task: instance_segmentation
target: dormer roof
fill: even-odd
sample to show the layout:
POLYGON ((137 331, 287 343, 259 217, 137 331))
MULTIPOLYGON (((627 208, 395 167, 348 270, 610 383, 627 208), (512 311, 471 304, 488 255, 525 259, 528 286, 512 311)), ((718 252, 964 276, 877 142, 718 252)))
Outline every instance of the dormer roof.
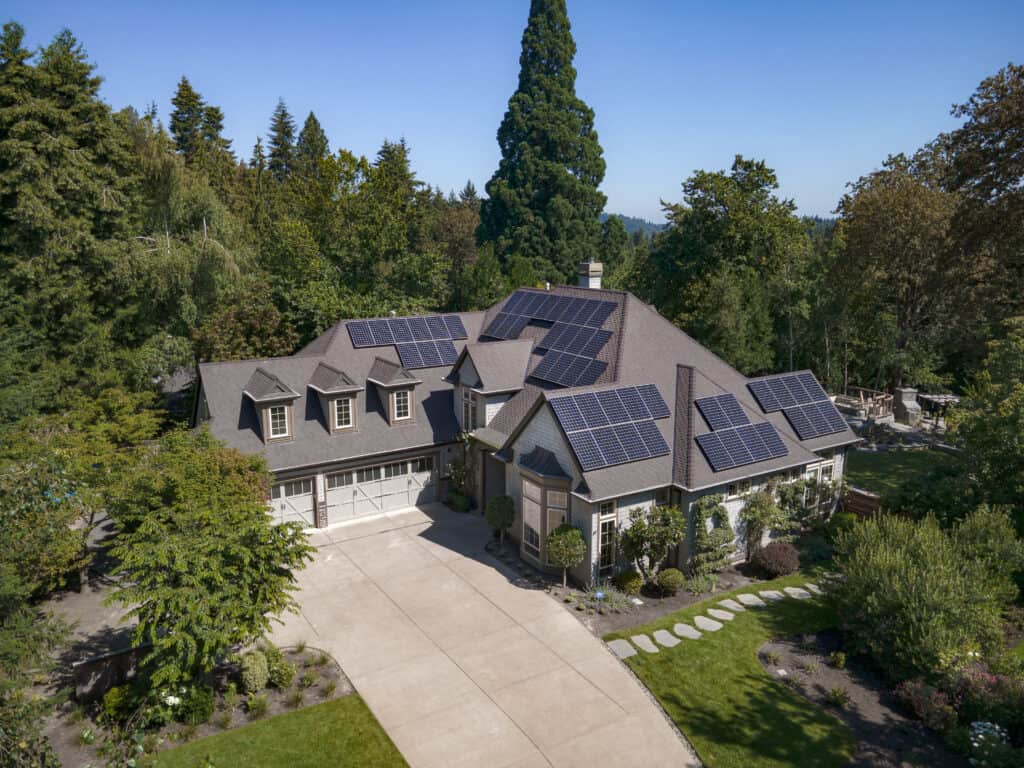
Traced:
POLYGON ((475 389, 483 395, 513 392, 523 389, 531 359, 534 343, 531 338, 519 340, 510 340, 467 344, 463 353, 453 369, 453 373, 459 369, 465 357, 469 357, 480 381, 475 389))
POLYGON ((368 381, 379 386, 390 388, 405 386, 411 386, 421 383, 421 380, 400 365, 377 356, 367 376, 368 381))
POLYGON ((340 394, 360 391, 365 388, 358 384, 346 373, 324 362, 320 362, 310 378, 309 387, 324 395, 340 394))
POLYGON ((255 403, 260 404, 295 400, 300 396, 279 378, 260 366, 254 371, 243 389, 243 394, 247 396, 255 403))

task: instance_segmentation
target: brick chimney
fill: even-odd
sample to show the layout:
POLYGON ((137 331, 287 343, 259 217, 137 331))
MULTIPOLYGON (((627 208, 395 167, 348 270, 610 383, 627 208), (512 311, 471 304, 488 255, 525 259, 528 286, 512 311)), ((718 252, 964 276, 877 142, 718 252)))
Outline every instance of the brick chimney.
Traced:
POLYGON ((588 261, 580 263, 578 273, 579 275, 578 284, 580 288, 600 289, 602 284, 603 266, 600 262, 588 261))

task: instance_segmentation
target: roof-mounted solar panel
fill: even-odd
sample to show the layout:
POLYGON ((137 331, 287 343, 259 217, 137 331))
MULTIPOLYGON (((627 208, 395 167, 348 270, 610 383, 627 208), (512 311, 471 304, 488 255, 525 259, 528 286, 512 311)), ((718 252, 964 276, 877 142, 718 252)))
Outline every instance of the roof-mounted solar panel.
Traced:
POLYGON ((718 430, 749 423, 749 419, 734 395, 730 393, 696 399, 695 403, 711 429, 718 430))
POLYGON ((773 425, 767 422, 747 424, 698 435, 694 438, 714 472, 718 472, 788 455, 788 451, 773 425))

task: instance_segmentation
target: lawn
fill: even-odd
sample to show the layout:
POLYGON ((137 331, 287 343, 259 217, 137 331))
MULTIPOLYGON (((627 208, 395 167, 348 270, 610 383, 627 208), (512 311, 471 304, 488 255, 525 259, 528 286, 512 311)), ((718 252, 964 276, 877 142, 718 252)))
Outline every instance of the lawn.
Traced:
POLYGON ((883 495, 895 492, 934 469, 951 468, 955 458, 945 452, 935 449, 897 450, 875 452, 852 450, 848 453, 845 474, 846 479, 850 485, 883 495))
POLYGON ((158 768, 226 768, 233 766, 252 768, 330 768, 352 766, 380 768, 407 764, 359 695, 353 694, 332 701, 263 720, 160 753, 152 765, 158 768))
MULTIPOLYGON (((768 607, 741 612, 718 633, 706 633, 698 641, 684 640, 673 649, 661 649, 658 654, 639 653, 626 661, 654 695, 697 750, 703 763, 714 768, 837 768, 850 762, 855 744, 852 734, 841 721, 804 699, 764 671, 756 657, 757 649, 769 639, 835 626, 835 614, 818 599, 803 602, 787 598, 768 607)), ((804 585, 809 577, 799 574, 725 593, 645 625, 608 635, 605 640, 672 627, 678 620, 690 623, 695 616, 726 597, 745 592, 804 585)))

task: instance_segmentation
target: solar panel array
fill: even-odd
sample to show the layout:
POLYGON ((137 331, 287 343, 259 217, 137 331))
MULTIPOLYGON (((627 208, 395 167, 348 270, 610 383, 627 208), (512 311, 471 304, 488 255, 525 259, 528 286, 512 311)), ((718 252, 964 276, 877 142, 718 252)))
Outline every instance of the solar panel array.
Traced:
POLYGON ((725 428, 694 437, 712 468, 716 472, 788 455, 788 451, 781 438, 773 425, 767 422, 761 422, 725 428))
POLYGON ((669 417, 669 410, 657 389, 652 384, 637 387, 625 387, 593 393, 584 393, 553 398, 549 401, 559 422, 566 434, 583 471, 587 472, 606 467, 669 454, 669 448, 654 420, 669 417))
POLYGON ((806 440, 825 435, 841 432, 846 429, 846 422, 829 399, 787 408, 783 411, 786 417, 796 432, 800 440, 806 440))
POLYGON ((813 375, 807 372, 787 374, 760 379, 749 383, 748 387, 754 395, 764 412, 770 413, 794 406, 828 399, 827 395, 813 375))
POLYGON ((395 345, 404 368, 428 368, 454 364, 458 356, 452 340, 467 339, 468 335, 461 319, 456 315, 434 315, 350 321, 346 324, 354 347, 359 348, 395 345))
POLYGON ((517 290, 512 295, 485 331, 484 335, 502 339, 515 339, 530 320, 541 320, 554 323, 560 322, 599 329, 615 309, 615 303, 596 299, 586 299, 535 291, 517 290))
POLYGON ((436 341, 423 341, 397 344, 396 346, 402 366, 407 369, 426 368, 452 365, 457 361, 458 354, 454 345, 451 340, 440 340, 436 341))
POLYGON ((712 430, 717 430, 749 424, 749 420, 736 398, 733 394, 723 394, 694 400, 697 406, 712 430))
POLYGON ((350 321, 346 324, 354 347, 359 348, 428 341, 466 339, 468 335, 461 319, 456 315, 435 315, 350 321))
POLYGON ((556 322, 545 337, 536 345, 542 349, 562 351, 594 359, 600 351, 612 336, 612 332, 590 327, 560 322, 556 322))

